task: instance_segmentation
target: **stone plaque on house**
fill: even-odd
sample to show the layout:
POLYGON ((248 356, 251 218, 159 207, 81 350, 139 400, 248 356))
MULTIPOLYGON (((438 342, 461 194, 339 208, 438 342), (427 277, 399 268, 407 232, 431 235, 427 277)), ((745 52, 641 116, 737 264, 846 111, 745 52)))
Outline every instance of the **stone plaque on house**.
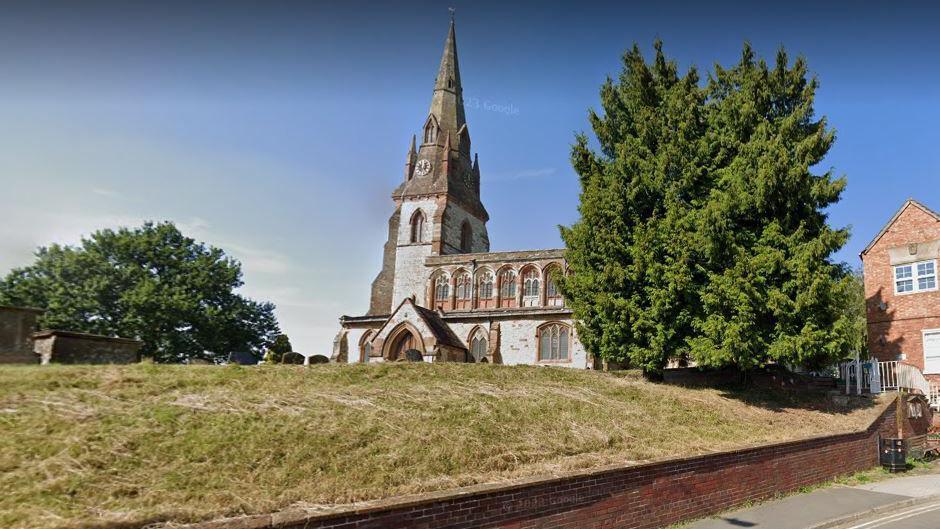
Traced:
POLYGON ((126 364, 140 362, 139 352, 142 342, 137 340, 68 331, 52 330, 43 330, 32 335, 34 343, 34 351, 39 357, 42 364, 56 363, 65 364, 126 364))

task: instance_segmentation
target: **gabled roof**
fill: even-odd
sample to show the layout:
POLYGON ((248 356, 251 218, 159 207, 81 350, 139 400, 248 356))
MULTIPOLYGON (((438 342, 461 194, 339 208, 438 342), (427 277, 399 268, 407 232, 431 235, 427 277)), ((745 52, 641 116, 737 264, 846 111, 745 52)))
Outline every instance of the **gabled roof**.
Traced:
POLYGON ((422 319, 435 338, 438 344, 451 346, 462 349, 466 349, 466 347, 449 326, 440 316, 437 312, 420 306, 410 298, 405 298, 398 306, 387 318, 383 324, 377 329, 374 336, 381 334, 385 328, 397 313, 407 304, 413 307, 417 316, 422 319))
POLYGON ((940 223, 940 214, 932 210, 920 202, 910 197, 892 217, 875 237, 865 248, 860 254, 861 258, 871 249, 906 210, 910 207, 916 207, 934 218, 940 223))
POLYGON ((443 321, 439 314, 435 311, 414 304, 416 311, 425 321, 439 344, 447 345, 463 349, 467 348, 456 335, 447 323, 443 321))

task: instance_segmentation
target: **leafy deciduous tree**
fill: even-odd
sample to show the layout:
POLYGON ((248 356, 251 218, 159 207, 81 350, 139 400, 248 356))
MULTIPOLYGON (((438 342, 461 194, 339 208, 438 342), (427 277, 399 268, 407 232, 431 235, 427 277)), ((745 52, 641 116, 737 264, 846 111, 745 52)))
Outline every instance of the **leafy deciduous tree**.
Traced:
POLYGON ((41 307, 46 309, 40 323, 45 327, 138 338, 144 342, 141 352, 159 362, 175 362, 200 358, 216 360, 235 350, 261 351, 279 332, 272 304, 253 301, 235 293, 242 284, 240 264, 220 250, 185 237, 173 224, 168 223, 147 223, 136 229, 101 230, 85 238, 78 247, 53 245, 37 250, 35 264, 11 271, 0 283, 0 303, 41 307))

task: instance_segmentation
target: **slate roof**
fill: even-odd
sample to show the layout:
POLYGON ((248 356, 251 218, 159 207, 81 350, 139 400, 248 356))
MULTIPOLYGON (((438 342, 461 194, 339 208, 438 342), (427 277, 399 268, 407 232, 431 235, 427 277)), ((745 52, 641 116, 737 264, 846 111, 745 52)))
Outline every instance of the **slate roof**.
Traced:
POLYGON ((419 316, 423 318, 439 344, 452 346, 462 349, 466 349, 466 347, 449 326, 440 316, 437 312, 414 304, 414 307, 419 316))

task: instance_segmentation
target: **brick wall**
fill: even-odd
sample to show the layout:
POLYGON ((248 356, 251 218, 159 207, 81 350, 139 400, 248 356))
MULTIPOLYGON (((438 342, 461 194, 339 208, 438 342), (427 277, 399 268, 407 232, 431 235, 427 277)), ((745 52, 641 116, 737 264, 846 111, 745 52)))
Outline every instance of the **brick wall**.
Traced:
POLYGON ((869 351, 881 361, 897 359, 903 353, 905 362, 924 370, 923 341, 923 329, 940 329, 940 291, 895 295, 892 256, 896 262, 906 256, 910 244, 917 244, 918 253, 907 260, 937 259, 935 241, 940 240, 940 220, 933 214, 914 202, 908 202, 874 242, 862 255, 865 278, 866 311, 868 322, 869 351))
POLYGON ((64 331, 52 331, 40 331, 34 334, 35 351, 40 357, 43 364, 53 363, 70 364, 126 364, 140 361, 138 352, 142 343, 136 340, 109 337, 64 331))
POLYGON ((552 528, 655 528, 712 514, 755 500, 760 500, 875 466, 878 462, 878 441, 881 435, 889 436, 896 431, 895 406, 891 403, 869 428, 860 432, 828 436, 687 458, 666 460, 640 465, 589 470, 552 478, 530 478, 499 485, 483 485, 452 491, 377 501, 314 514, 300 510, 196 524, 198 529, 258 529, 276 527, 283 529, 412 528, 419 529, 497 528, 504 529, 552 528))

